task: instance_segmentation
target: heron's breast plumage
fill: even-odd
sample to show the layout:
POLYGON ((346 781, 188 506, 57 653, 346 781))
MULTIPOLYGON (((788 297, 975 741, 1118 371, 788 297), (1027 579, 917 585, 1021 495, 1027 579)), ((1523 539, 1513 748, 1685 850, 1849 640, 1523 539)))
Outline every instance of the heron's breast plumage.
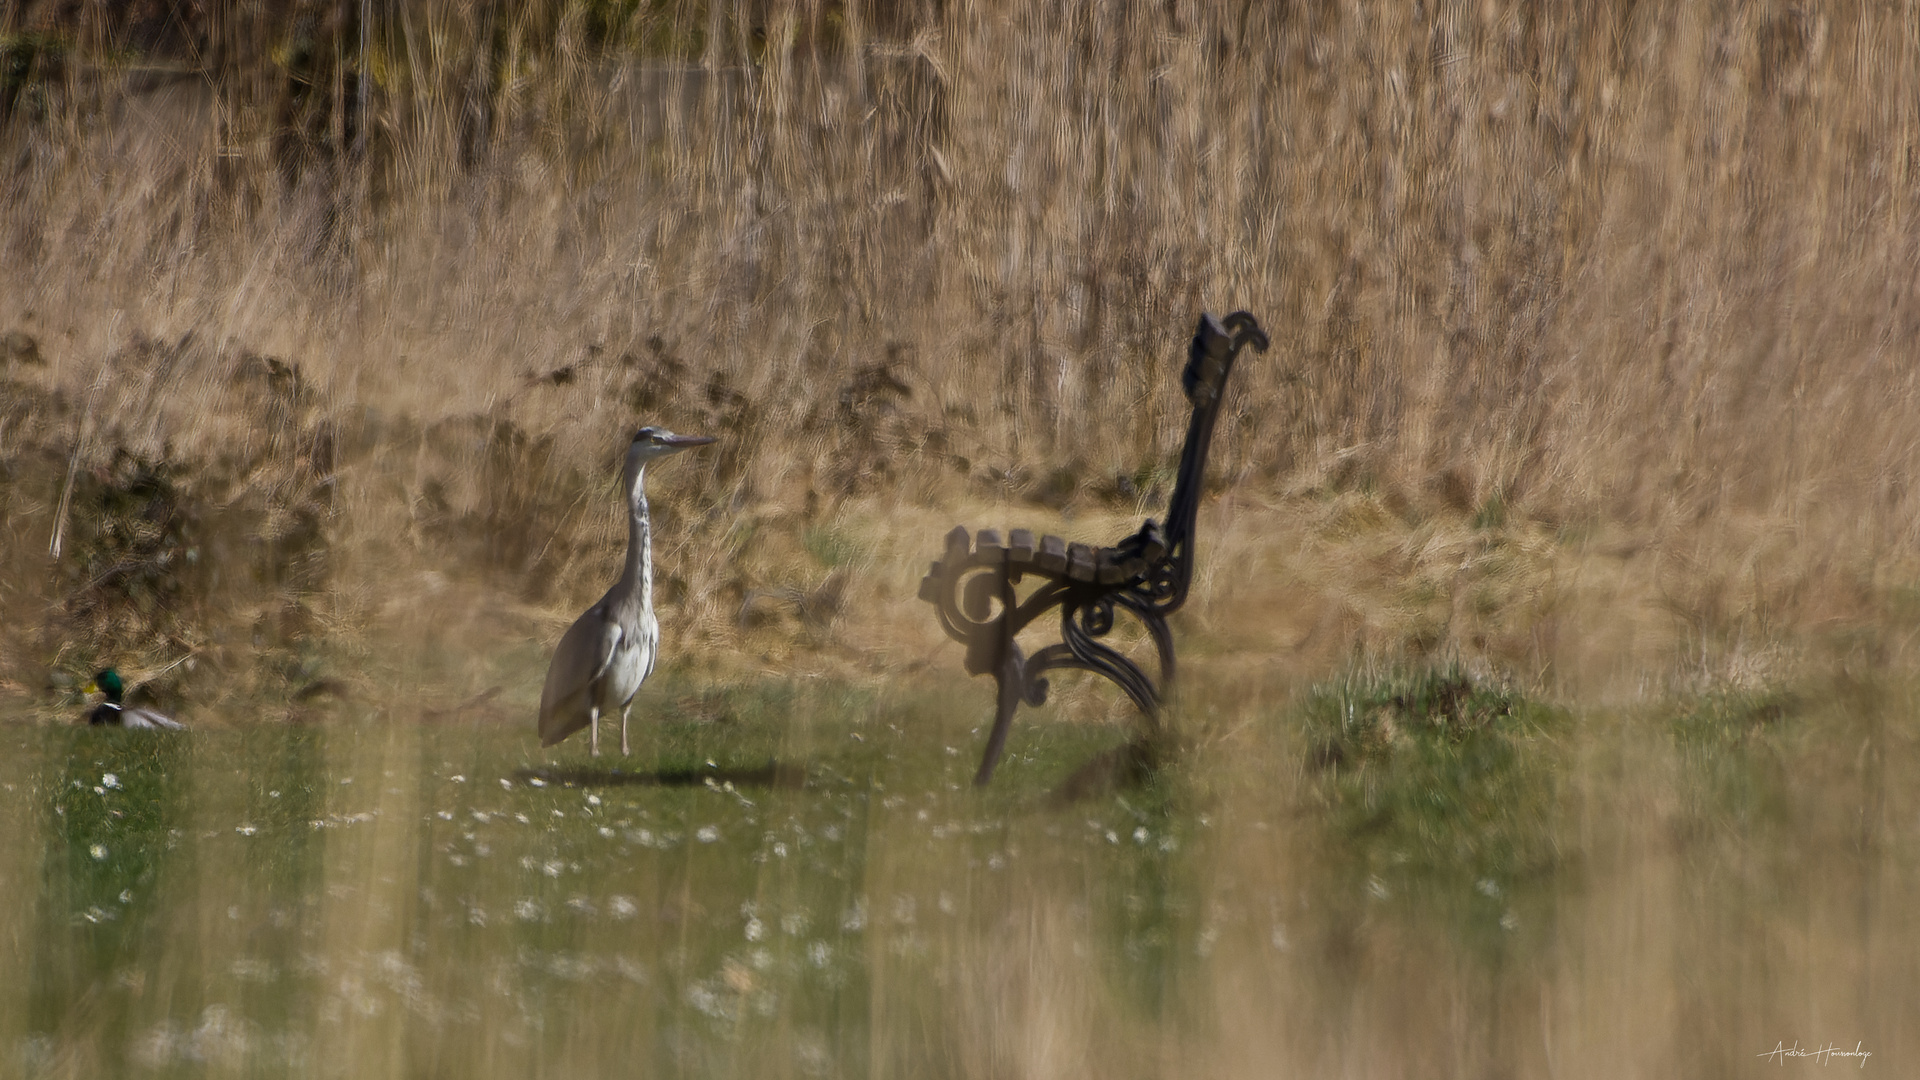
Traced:
POLYGON ((659 635, 657 622, 650 612, 639 612, 629 620, 622 619, 624 632, 609 665, 601 695, 602 712, 622 707, 635 695, 654 666, 659 635))

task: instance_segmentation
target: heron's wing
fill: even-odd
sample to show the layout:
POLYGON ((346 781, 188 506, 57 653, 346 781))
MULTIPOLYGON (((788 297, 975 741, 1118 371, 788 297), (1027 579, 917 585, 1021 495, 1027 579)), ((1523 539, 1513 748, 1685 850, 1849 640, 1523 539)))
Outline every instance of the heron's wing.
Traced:
POLYGON ((604 674, 621 638, 621 630, 617 623, 605 617, 603 606, 596 605, 578 619, 560 640, 549 667, 541 700, 539 730, 543 746, 551 746, 589 725, 594 685, 604 674))

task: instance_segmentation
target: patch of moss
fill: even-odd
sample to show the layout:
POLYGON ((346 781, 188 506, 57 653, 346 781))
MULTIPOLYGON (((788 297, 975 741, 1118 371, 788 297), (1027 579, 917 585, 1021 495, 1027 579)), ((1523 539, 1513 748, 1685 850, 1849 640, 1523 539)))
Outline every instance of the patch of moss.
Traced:
POLYGON ((831 525, 815 525, 807 528, 802 535, 802 543, 807 552, 824 568, 837 569, 862 561, 868 553, 865 547, 845 529, 831 525))
POLYGON ((1488 530, 1496 530, 1505 527, 1508 516, 1506 501, 1500 493, 1494 492, 1476 510, 1472 520, 1472 525, 1475 529, 1488 530))
POLYGON ((56 34, 30 33, 0 35, 0 122, 11 120, 18 113, 29 119, 38 120, 44 117, 50 97, 64 75, 72 43, 56 34))
POLYGON ((1752 828, 1780 818, 1787 810, 1786 766, 1778 743, 1805 707, 1799 696, 1783 690, 1714 692, 1695 699, 1681 708, 1668 723, 1684 767, 1687 826, 1697 832, 1715 827, 1752 828))
POLYGON ((1552 733, 1565 722, 1561 712, 1508 686, 1471 675, 1455 664, 1432 668, 1355 676, 1313 690, 1302 710, 1311 766, 1321 774, 1314 790, 1326 812, 1327 834, 1342 870, 1353 876, 1355 887, 1380 900, 1409 895, 1426 895, 1467 913, 1469 923, 1496 935, 1517 927, 1516 894, 1556 866, 1556 756, 1552 733))

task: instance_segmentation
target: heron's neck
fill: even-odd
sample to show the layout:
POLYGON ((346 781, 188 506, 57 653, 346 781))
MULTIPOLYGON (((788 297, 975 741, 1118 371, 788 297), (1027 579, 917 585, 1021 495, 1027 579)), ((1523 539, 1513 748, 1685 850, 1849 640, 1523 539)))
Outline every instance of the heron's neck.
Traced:
POLYGON ((636 594, 643 610, 651 610, 651 582, 652 570, 649 509, 644 490, 644 470, 635 475, 629 494, 630 513, 629 526, 629 544, 624 569, 618 588, 624 593, 636 594))

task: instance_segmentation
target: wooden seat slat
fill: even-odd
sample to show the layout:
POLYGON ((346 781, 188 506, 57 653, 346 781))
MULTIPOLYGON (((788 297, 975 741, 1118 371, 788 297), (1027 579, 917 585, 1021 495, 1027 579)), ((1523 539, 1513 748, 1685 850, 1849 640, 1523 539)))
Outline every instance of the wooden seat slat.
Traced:
POLYGON ((989 565, 1005 561, 1006 549, 998 531, 993 529, 981 529, 976 535, 974 560, 976 564, 989 565))
POLYGON ((1068 577, 1076 581, 1091 582, 1095 580, 1096 572, 1093 547, 1085 543, 1073 542, 1068 544, 1066 573, 1068 577))
POLYGON ((965 526, 956 525, 946 536, 944 561, 950 567, 955 567, 965 563, 969 554, 971 545, 969 533, 965 526))
POLYGON ((1011 563, 1024 564, 1033 562, 1036 552, 1034 533, 1027 529, 1017 528, 1010 531, 1007 559, 1011 563))
POLYGON ((1067 564, 1067 542, 1061 537, 1049 534, 1042 538, 1040 551, 1036 559, 1036 564, 1041 570, 1056 574, 1065 572, 1067 564))

